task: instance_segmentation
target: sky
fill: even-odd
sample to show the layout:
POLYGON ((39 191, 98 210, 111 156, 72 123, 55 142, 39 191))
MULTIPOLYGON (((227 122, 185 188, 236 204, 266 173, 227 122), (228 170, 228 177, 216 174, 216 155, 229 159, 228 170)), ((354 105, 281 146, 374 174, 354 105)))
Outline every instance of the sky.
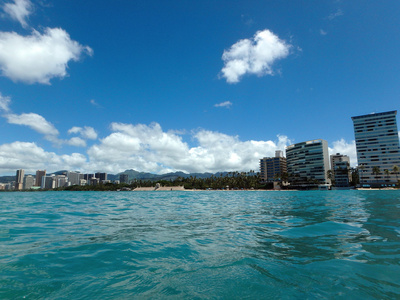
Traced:
POLYGON ((116 173, 129 169, 160 174, 174 171, 195 172, 242 171, 259 170, 259 158, 274 156, 275 150, 284 150, 287 145, 315 139, 328 140, 330 153, 349 154, 352 166, 357 165, 352 116, 399 109, 400 90, 400 2, 396 0, 379 1, 359 0, 349 1, 237 0, 115 1, 93 0, 2 0, 0 8, 0 175, 12 175, 18 169, 25 169, 25 173, 33 173, 40 168, 51 172, 61 170, 116 173))

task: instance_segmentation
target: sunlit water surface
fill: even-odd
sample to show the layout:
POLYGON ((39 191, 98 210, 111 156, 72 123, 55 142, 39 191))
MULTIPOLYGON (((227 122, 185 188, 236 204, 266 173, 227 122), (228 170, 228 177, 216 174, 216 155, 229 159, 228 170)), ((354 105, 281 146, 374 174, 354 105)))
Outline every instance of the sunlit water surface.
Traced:
POLYGON ((400 191, 323 191, 295 192, 195 191, 175 192, 66 192, 0 193, 0 299, 125 299, 129 298, 152 299, 391 299, 400 299, 400 191))

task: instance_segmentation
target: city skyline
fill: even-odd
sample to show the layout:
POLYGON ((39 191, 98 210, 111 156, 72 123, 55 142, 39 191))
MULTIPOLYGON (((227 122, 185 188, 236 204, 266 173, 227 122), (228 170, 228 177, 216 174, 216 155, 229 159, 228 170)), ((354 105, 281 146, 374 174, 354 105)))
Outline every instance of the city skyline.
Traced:
POLYGON ((273 157, 276 150, 284 150, 289 145, 313 139, 328 140, 329 154, 341 153, 349 156, 353 167, 357 164, 353 127, 351 117, 370 113, 397 110, 400 88, 398 76, 400 43, 396 38, 400 27, 400 3, 393 1, 378 3, 327 1, 314 3, 285 1, 191 2, 140 1, 133 3, 83 2, 62 0, 58 1, 7 0, 1 4, 0 59, 0 175, 15 175, 15 170, 24 169, 28 174, 43 169, 53 172, 64 169, 91 172, 117 173, 129 169, 158 174, 179 171, 190 173, 257 170, 260 157, 273 157))

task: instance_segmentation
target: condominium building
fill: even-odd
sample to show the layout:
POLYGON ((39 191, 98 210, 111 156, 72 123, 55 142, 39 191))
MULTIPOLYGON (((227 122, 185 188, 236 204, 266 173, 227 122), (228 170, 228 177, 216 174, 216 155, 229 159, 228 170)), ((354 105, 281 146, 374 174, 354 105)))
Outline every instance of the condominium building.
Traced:
POLYGON ((84 178, 83 177, 84 175, 78 172, 73 172, 69 171, 65 173, 68 178, 70 185, 80 185, 80 180, 84 178))
POLYGON ((24 190, 28 190, 32 188, 33 185, 34 187, 35 179, 32 175, 26 175, 24 178, 23 184, 23 188, 24 190))
POLYGON ((120 174, 119 179, 120 177, 120 183, 129 183, 129 175, 127 174, 120 174))
POLYGON ((46 170, 38 170, 36 171, 35 182, 35 186, 41 186, 42 182, 42 177, 46 176, 46 170))
POLYGON ((287 158, 283 157, 283 152, 279 150, 278 149, 275 153, 275 157, 265 157, 261 159, 260 160, 260 172, 261 180, 264 181, 275 181, 279 178, 280 179, 282 174, 287 172, 287 168, 286 159, 287 158))
POLYGON ((384 185, 396 183, 396 174, 392 174, 393 167, 396 166, 400 167, 400 158, 399 137, 396 119, 397 111, 391 111, 387 112, 377 113, 352 117, 354 129, 360 180, 361 184, 384 185))
POLYGON ((329 158, 327 141, 320 139, 316 139, 291 145, 286 148, 287 171, 291 185, 298 185, 305 186, 309 185, 330 184, 330 181, 327 176, 327 172, 329 169, 329 158))
POLYGON ((95 172, 95 177, 99 179, 100 183, 101 182, 107 181, 107 173, 103 173, 97 172, 96 174, 95 172))
POLYGON ((341 153, 337 153, 335 154, 330 156, 330 163, 333 176, 333 179, 336 187, 348 187, 351 180, 350 164, 350 160, 349 156, 340 154, 341 153))
POLYGON ((22 190, 23 188, 24 172, 24 170, 22 169, 16 171, 15 190, 22 190))

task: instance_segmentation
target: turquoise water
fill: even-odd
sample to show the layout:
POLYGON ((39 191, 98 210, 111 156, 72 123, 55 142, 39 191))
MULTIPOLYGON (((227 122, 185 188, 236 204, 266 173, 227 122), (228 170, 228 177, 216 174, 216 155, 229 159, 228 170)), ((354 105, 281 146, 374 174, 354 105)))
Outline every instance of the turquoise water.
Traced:
POLYGON ((288 192, 200 191, 186 192, 64 192, 0 193, 0 299, 245 299, 400 299, 400 191, 328 191, 288 192))

